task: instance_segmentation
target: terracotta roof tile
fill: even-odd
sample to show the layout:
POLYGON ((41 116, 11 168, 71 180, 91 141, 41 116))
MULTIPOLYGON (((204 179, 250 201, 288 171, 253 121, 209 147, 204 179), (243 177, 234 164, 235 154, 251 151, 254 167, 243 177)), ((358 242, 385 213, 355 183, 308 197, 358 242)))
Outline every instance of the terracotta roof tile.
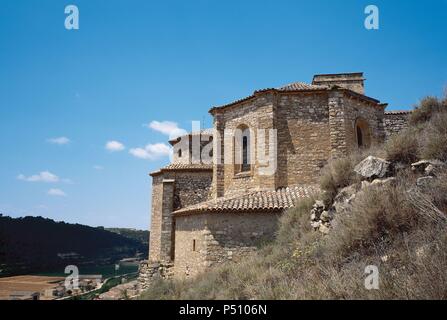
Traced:
POLYGON ((159 174, 166 171, 185 171, 189 170, 194 171, 210 171, 214 168, 212 164, 204 164, 202 163, 196 164, 173 163, 161 168, 154 172, 150 173, 150 175, 154 175, 159 174))
POLYGON ((391 115, 395 114, 393 115, 409 114, 413 111, 409 110, 391 110, 389 111, 385 111, 385 115, 391 115))
POLYGON ((298 91, 317 90, 323 90, 329 88, 326 86, 318 85, 314 85, 301 82, 295 82, 297 83, 292 83, 276 89, 279 91, 284 91, 282 92, 291 91, 298 91))
POLYGON ((277 88, 268 88, 257 90, 251 95, 241 99, 236 100, 230 103, 220 106, 213 107, 211 110, 217 108, 217 109, 225 107, 239 103, 250 99, 254 97, 256 93, 266 92, 266 91, 289 92, 303 91, 320 90, 326 90, 330 87, 322 85, 314 85, 301 82, 296 82, 277 88))
POLYGON ((206 164, 202 163, 196 164, 190 164, 176 163, 172 163, 160 169, 163 170, 169 170, 188 169, 199 169, 212 170, 213 166, 212 164, 206 164))
POLYGON ((299 199, 307 197, 319 191, 318 186, 310 185, 301 185, 299 186, 289 187, 276 190, 266 191, 258 191, 232 197, 225 197, 211 200, 181 209, 174 212, 175 215, 193 214, 211 212, 211 213, 226 212, 242 212, 265 211, 277 211, 287 209, 293 207, 299 199))
MULTIPOLYGON (((264 93, 269 91, 276 92, 301 92, 316 91, 336 89, 341 89, 345 91, 352 95, 369 101, 377 104, 381 102, 380 101, 362 94, 357 93, 351 90, 334 85, 319 85, 309 84, 301 82, 296 82, 277 88, 268 88, 257 90, 251 95, 246 97, 220 106, 216 106, 210 109, 211 114, 215 110, 225 108, 231 106, 236 105, 242 102, 247 101, 255 97, 256 94, 260 93, 264 93)), ((386 107, 386 104, 382 105, 386 107)))

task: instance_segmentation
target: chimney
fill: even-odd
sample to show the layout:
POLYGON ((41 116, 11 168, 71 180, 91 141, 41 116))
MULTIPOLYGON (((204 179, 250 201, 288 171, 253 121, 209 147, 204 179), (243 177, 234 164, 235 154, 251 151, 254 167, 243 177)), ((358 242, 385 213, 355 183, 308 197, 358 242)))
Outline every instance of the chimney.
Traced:
POLYGON ((326 74, 314 75, 312 83, 314 85, 324 85, 328 86, 335 85, 348 89, 360 94, 364 95, 364 84, 363 71, 358 73, 352 73, 330 74, 326 74))

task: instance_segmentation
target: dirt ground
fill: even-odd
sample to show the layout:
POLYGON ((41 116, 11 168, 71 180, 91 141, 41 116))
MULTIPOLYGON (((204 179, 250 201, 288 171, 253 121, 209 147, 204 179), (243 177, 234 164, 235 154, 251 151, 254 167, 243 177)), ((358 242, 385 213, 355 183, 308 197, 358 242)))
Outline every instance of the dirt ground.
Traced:
POLYGON ((35 276, 25 275, 23 276, 16 276, 12 277, 0 278, 0 300, 4 300, 9 298, 10 294, 16 292, 39 292, 42 294, 47 289, 53 288, 57 286, 59 282, 64 281, 64 277, 57 277, 35 276))

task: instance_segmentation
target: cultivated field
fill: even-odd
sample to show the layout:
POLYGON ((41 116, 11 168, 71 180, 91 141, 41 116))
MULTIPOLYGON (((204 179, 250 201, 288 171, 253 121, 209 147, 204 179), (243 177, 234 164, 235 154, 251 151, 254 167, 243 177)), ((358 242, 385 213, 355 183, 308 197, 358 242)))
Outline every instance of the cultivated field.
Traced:
POLYGON ((8 299, 11 294, 15 292, 39 292, 43 293, 47 289, 49 289, 57 286, 60 281, 64 281, 63 277, 32 276, 25 275, 23 276, 16 276, 12 277, 0 278, 0 300, 8 299))

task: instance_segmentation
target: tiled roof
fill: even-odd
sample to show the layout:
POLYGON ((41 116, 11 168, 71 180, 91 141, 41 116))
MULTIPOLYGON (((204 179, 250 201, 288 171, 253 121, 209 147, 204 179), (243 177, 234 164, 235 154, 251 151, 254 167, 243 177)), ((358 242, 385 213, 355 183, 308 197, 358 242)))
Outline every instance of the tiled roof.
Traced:
POLYGON ((154 175, 159 174, 166 171, 185 171, 189 170, 194 171, 211 171, 213 168, 212 164, 205 164, 201 163, 197 164, 174 163, 173 163, 161 168, 157 171, 150 173, 150 175, 154 175))
POLYGON ((289 92, 304 91, 321 90, 325 90, 329 88, 327 86, 315 85, 305 83, 301 82, 296 82, 277 88, 268 88, 257 90, 251 95, 247 97, 231 102, 231 103, 220 106, 215 107, 210 110, 212 110, 216 108, 221 108, 233 105, 250 99, 254 97, 256 93, 266 92, 266 91, 289 92))
POLYGON ((398 115, 405 114, 409 114, 413 111, 409 110, 391 110, 389 111, 385 111, 385 114, 388 115, 394 115, 392 114, 398 115))
POLYGON ((197 169, 212 170, 213 167, 212 164, 205 164, 201 163, 195 164, 173 163, 171 163, 165 167, 161 168, 161 170, 165 170, 192 169, 197 169))
POLYGON ((279 211, 290 208, 296 205, 298 199, 307 197, 319 191, 318 186, 310 185, 301 185, 292 187, 282 188, 275 191, 258 191, 232 197, 214 199, 181 209, 174 212, 175 215, 181 215, 199 213, 238 212, 275 211, 279 211))
POLYGON ((270 91, 277 92, 306 92, 311 91, 330 90, 334 88, 342 89, 346 92, 350 93, 352 95, 365 100, 378 104, 380 101, 364 95, 354 92, 354 91, 337 86, 317 85, 300 82, 296 82, 277 88, 268 88, 254 91, 252 95, 246 97, 232 102, 224 105, 218 106, 211 108, 210 112, 212 113, 214 110, 223 108, 235 105, 242 102, 247 101, 255 97, 256 94, 270 91))
POLYGON ((299 91, 318 90, 323 90, 328 88, 327 86, 315 85, 305 83, 301 82, 295 82, 276 89, 277 90, 282 92, 295 91, 299 91))

